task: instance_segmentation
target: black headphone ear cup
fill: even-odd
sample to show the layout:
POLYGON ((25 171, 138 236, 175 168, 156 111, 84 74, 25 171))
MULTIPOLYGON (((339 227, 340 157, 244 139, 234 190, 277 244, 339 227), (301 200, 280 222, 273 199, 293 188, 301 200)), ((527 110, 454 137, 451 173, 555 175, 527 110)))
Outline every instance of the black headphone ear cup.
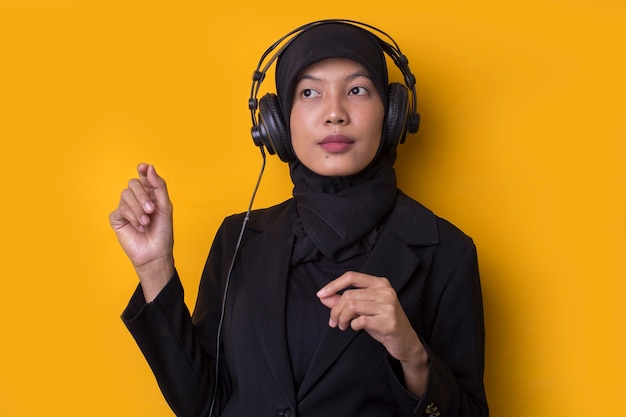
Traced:
POLYGON ((397 148, 398 144, 403 143, 407 134, 407 122, 409 117, 408 88, 400 83, 391 83, 388 87, 388 107, 385 122, 382 151, 388 153, 393 152, 397 148))
POLYGON ((293 150, 290 140, 289 133, 283 118, 278 98, 275 94, 268 93, 259 100, 259 108, 260 140, 270 154, 276 154, 283 162, 292 162, 297 159, 293 150))

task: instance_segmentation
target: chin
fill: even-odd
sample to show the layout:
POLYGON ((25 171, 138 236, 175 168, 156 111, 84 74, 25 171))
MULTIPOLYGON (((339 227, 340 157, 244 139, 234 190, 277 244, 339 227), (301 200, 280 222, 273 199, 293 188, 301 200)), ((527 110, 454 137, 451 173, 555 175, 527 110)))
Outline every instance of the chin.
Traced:
POLYGON ((367 167, 367 165, 371 162, 370 158, 355 158, 351 155, 343 154, 326 154, 322 155, 316 155, 315 157, 303 158, 299 158, 300 162, 308 168, 308 169, 321 176, 332 177, 341 177, 353 175, 358 173, 367 167))
POLYGON ((349 176, 358 173, 361 169, 356 170, 354 169, 349 169, 345 167, 307 167, 312 171, 321 176, 334 177, 338 177, 349 176))

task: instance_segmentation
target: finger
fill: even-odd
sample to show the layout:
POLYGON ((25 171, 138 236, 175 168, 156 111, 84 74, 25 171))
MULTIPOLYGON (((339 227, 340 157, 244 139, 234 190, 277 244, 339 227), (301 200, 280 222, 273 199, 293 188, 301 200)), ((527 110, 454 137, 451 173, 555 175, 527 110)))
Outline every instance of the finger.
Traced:
POLYGON ((398 320, 391 306, 368 302, 352 303, 349 309, 351 316, 342 314, 338 320, 339 327, 343 329, 349 327, 356 331, 361 330, 366 330, 371 333, 380 334, 389 334, 399 327, 398 320))
POLYGON ((379 278, 370 275, 352 271, 348 271, 326 285, 318 291, 316 295, 321 298, 334 294, 352 287, 357 288, 364 288, 376 285, 379 278))
POLYGON ((320 298, 320 302, 327 307, 331 309, 334 307, 339 300, 341 296, 336 294, 335 294, 328 297, 322 297, 320 298))
POLYGON ((333 318, 332 315, 328 322, 331 327, 339 327, 340 330, 345 330, 350 327, 351 322, 359 316, 352 311, 347 309, 343 309, 337 318, 333 318))
POLYGON ((378 335, 379 337, 382 335, 387 335, 389 332, 387 323, 383 317, 379 316, 360 315, 356 317, 350 321, 349 326, 355 331, 365 330, 366 331, 373 335, 378 335))
POLYGON ((153 192, 150 188, 147 188, 139 179, 131 179, 128 185, 128 189, 130 192, 123 195, 125 203, 135 212, 138 218, 140 218, 145 215, 151 215, 155 210, 155 204, 153 201, 154 197, 152 196, 153 192))
POLYGON ((372 301, 376 299, 380 299, 385 293, 385 288, 378 286, 373 286, 365 288, 358 288, 351 286, 334 293, 330 293, 331 287, 326 287, 320 290, 317 294, 320 301, 326 306, 330 308, 341 308, 342 305, 350 301, 363 300, 372 301))
POLYGON ((154 212, 155 208, 154 197, 154 191, 151 186, 146 184, 140 179, 131 179, 128 184, 128 188, 132 191, 139 207, 146 213, 150 213, 154 212))
POLYGON ((374 315, 378 313, 375 301, 370 298, 365 299, 345 297, 345 293, 342 298, 331 311, 329 322, 329 324, 334 323, 342 330, 344 330, 350 327, 352 321, 359 317, 366 315, 374 315))
POLYGON ((141 197, 145 194, 138 180, 131 180, 129 187, 122 191, 118 210, 120 215, 133 225, 134 228, 138 229, 140 225, 147 226, 150 222, 149 212, 146 211, 145 207, 146 205, 141 201, 145 201, 145 197, 141 197))
POLYGON ((329 323, 336 323, 341 329, 349 327, 352 321, 359 317, 386 317, 392 322, 394 321, 395 311, 397 304, 394 291, 390 288, 377 287, 377 288, 358 289, 345 291, 339 300, 335 301, 331 310, 329 323))
POLYGON ((109 222, 112 228, 117 231, 118 230, 129 224, 129 222, 123 214, 121 209, 120 210, 120 206, 113 211, 109 214, 109 222))
POLYGON ((351 329, 355 331, 366 330, 368 329, 368 322, 371 322, 372 317, 364 316, 359 316, 351 320, 349 326, 350 324, 351 329))
POLYGON ((142 184, 149 188, 156 204, 160 209, 167 212, 171 211, 171 203, 170 201, 166 183, 164 179, 158 175, 154 166, 150 164, 140 164, 138 167, 138 171, 142 184))
POLYGON ((140 178, 146 178, 147 176, 147 172, 150 165, 146 163, 139 163, 136 168, 140 178))
POLYGON ((342 330, 345 330, 349 325, 350 321, 358 315, 355 310, 357 301, 351 294, 352 293, 359 290, 350 290, 341 295, 334 295, 334 304, 331 308, 329 319, 329 327, 338 327, 342 330))
POLYGON ((139 221, 134 214, 129 209, 125 204, 123 204, 110 213, 109 218, 110 224, 114 231, 118 232, 124 228, 129 225, 139 232, 143 232, 145 228, 139 221))
POLYGON ((150 165, 145 163, 140 163, 137 167, 137 171, 139 178, 139 182, 148 195, 148 201, 145 201, 144 204, 153 204, 154 196, 154 190, 158 185, 153 184, 151 180, 148 176, 148 172, 150 168, 150 165))
POLYGON ((139 178, 142 184, 146 187, 150 188, 154 188, 159 184, 154 184, 150 182, 153 180, 153 177, 148 174, 149 170, 152 165, 144 163, 140 163, 137 167, 137 172, 139 176, 139 178))

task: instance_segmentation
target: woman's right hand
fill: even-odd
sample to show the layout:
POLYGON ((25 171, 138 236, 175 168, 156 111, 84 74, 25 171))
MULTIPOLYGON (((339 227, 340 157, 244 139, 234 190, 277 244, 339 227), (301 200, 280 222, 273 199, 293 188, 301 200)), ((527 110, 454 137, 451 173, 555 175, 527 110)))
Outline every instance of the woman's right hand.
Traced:
POLYGON ((172 206, 165 181, 157 174, 153 166, 143 163, 138 165, 137 170, 139 177, 130 180, 127 188, 122 191, 118 207, 109 215, 109 222, 115 233, 120 244, 132 263, 139 277, 146 302, 151 302, 168 282, 174 272, 172 206))

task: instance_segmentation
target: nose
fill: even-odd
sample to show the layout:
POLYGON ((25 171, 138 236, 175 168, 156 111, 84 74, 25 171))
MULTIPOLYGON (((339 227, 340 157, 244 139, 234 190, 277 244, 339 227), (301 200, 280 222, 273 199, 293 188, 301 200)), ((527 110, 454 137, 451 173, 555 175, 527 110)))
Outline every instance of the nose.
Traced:
POLYGON ((337 95, 333 95, 327 98, 327 105, 325 119, 325 124, 330 125, 339 124, 341 125, 349 123, 349 112, 348 112, 342 97, 338 97, 337 95))

